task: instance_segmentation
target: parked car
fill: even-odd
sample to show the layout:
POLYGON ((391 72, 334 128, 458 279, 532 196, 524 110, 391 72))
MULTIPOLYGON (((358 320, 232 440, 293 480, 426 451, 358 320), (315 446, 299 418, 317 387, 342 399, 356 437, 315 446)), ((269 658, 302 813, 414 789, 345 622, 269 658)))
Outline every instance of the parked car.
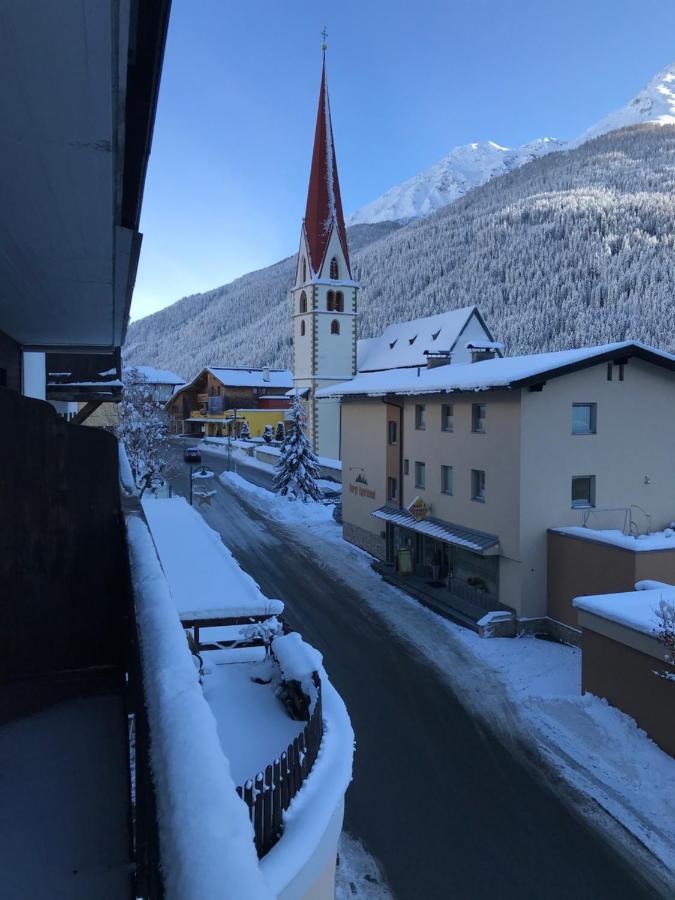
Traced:
POLYGON ((185 449, 184 454, 184 461, 191 463, 201 463, 202 460, 201 453, 198 447, 190 447, 185 449))

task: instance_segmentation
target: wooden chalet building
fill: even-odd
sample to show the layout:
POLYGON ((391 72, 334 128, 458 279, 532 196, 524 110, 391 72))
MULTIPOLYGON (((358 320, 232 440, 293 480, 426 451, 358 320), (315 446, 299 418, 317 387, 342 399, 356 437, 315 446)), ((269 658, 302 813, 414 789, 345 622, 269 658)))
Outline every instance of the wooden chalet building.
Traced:
POLYGON ((276 427, 278 422, 283 422, 289 405, 288 393, 293 386, 293 377, 289 371, 266 368, 242 368, 206 367, 189 383, 175 393, 166 405, 169 418, 171 433, 200 436, 238 436, 244 421, 248 422, 251 437, 262 435, 265 425, 276 427))

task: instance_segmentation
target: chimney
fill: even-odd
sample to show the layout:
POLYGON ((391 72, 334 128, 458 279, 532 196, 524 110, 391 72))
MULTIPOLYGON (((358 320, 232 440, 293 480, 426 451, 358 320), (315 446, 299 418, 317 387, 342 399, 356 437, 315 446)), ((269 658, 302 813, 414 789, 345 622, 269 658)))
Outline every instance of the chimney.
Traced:
POLYGON ((262 377, 264 382, 269 382, 270 380, 270 368, 267 366, 265 366, 262 371, 262 377))
POLYGON ((499 351, 503 350, 503 344, 496 342, 481 342, 471 343, 466 344, 466 348, 471 354, 471 362, 474 363, 486 360, 490 360, 496 358, 499 351))
POLYGON ((451 352, 446 350, 447 351, 424 351, 424 355, 426 356, 426 363, 427 369, 431 369, 450 364, 452 356, 451 352))

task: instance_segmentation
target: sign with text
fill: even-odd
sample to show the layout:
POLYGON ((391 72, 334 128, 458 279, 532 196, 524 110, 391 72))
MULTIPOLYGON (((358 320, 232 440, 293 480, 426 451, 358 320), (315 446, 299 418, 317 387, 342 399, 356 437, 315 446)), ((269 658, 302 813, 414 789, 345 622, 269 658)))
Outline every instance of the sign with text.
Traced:
POLYGON ((410 504, 407 508, 411 515, 418 521, 423 519, 430 514, 430 507, 421 496, 417 496, 410 504))

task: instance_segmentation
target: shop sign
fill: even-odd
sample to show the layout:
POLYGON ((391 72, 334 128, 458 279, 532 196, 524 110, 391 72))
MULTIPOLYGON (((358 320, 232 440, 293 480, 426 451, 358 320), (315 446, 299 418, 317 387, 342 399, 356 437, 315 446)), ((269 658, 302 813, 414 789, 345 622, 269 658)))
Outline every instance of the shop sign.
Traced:
POLYGON ((407 508, 411 515, 418 521, 422 520, 428 516, 431 510, 429 506, 422 497, 417 496, 407 508))
POLYGON ((349 493, 374 500, 376 497, 376 492, 368 487, 368 483, 364 469, 359 469, 358 473, 353 482, 349 484, 349 493))

